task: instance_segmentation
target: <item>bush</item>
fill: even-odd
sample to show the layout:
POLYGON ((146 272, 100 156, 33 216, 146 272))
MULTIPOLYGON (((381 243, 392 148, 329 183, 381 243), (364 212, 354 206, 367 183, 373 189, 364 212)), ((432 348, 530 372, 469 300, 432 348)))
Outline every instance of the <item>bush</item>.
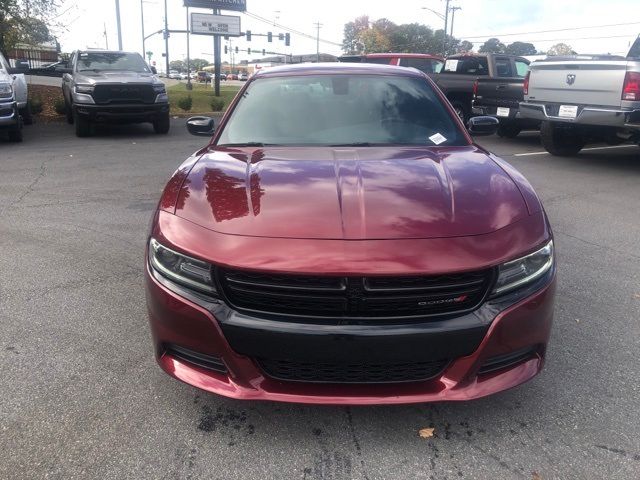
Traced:
POLYGON ((210 104, 212 111, 217 112, 222 111, 224 107, 225 103, 223 99, 217 97, 213 97, 211 100, 210 104))
POLYGON ((38 114, 42 113, 43 109, 43 104, 42 100, 38 97, 35 97, 30 100, 31 110, 32 114, 38 114))
POLYGON ((54 102, 54 109, 57 114, 62 115, 66 113, 66 107, 65 102, 63 98, 56 98, 54 102))
POLYGON ((193 100, 191 96, 189 95, 190 96, 180 98, 178 101, 178 107, 184 111, 186 112, 191 110, 192 108, 193 100))

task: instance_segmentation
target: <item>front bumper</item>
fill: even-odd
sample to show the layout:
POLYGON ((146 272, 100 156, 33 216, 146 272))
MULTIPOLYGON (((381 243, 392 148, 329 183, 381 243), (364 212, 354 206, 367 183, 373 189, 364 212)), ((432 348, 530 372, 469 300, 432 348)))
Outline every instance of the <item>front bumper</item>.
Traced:
POLYGON ((492 394, 518 385, 534 377, 542 368, 552 322, 555 285, 554 272, 526 290, 498 300, 488 301, 478 311, 451 320, 414 325, 356 328, 335 327, 338 332, 324 326, 296 324, 293 331, 288 323, 270 322, 241 315, 218 302, 208 302, 187 292, 176 293, 166 287, 166 280, 155 275, 147 265, 145 277, 148 310, 157 361, 165 372, 177 379, 207 391, 236 399, 263 400, 319 404, 391 404, 470 400, 492 394), (279 380, 264 373, 254 357, 284 353, 287 357, 321 361, 322 356, 346 362, 366 356, 379 362, 451 357, 446 367, 429 380, 398 383, 339 384, 335 383, 305 383, 279 380), (514 353, 526 352, 515 361, 495 368, 500 359, 508 358, 514 353), (185 358, 184 351, 201 353, 185 358))
POLYGON ((78 115, 89 118, 90 122, 100 122, 109 123, 113 122, 122 123, 131 123, 152 122, 168 116, 170 107, 168 103, 158 103, 156 104, 126 104, 110 105, 88 104, 74 104, 75 111, 78 115))
POLYGON ((12 100, 13 101, 6 102, 0 101, 0 128, 7 129, 11 129, 19 127, 20 123, 20 117, 18 109, 16 102, 12 100))
POLYGON ((588 125, 613 127, 627 129, 640 130, 640 109, 611 109, 602 107, 590 106, 578 106, 577 116, 573 118, 560 117, 558 114, 559 104, 548 104, 528 102, 520 102, 520 113, 523 118, 534 119, 544 121, 549 121, 588 125))

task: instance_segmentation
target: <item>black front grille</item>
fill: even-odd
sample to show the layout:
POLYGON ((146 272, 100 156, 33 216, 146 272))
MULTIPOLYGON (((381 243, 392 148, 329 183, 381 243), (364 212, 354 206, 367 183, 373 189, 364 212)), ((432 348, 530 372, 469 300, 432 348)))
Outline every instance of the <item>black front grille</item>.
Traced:
POLYGON ((257 359, 258 363, 261 368, 268 376, 279 380, 301 382, 326 383, 391 383, 424 381, 432 378, 440 374, 448 364, 448 360, 411 363, 386 363, 382 364, 366 363, 337 364, 333 363, 304 363, 285 360, 257 359))
POLYGON ((492 357, 486 360, 479 370, 477 374, 485 374, 511 367, 528 360, 536 354, 536 347, 527 347, 527 348, 505 354, 492 357))
POLYGON ((227 373, 227 369, 225 364, 220 358, 194 351, 175 345, 167 345, 165 351, 170 355, 179 359, 201 367, 221 373, 227 373))
POLYGON ((223 292, 231 306, 240 310, 270 314, 332 318, 339 320, 350 319, 423 317, 432 315, 453 314, 470 311, 478 307, 486 295, 493 279, 492 270, 432 276, 398 276, 350 277, 270 274, 235 270, 218 270, 218 277, 223 292))
POLYGON ((152 85, 138 84, 114 84, 112 85, 96 85, 94 89, 93 98, 96 104, 133 104, 137 103, 146 104, 150 104, 155 103, 156 94, 152 85))

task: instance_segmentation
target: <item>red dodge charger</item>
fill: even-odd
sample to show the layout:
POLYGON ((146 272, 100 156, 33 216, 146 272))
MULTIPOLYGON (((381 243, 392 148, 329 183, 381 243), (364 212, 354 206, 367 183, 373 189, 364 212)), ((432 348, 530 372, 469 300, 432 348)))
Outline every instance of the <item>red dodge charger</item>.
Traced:
POLYGON ((184 162, 169 180, 154 216, 147 245, 146 282, 148 311, 158 365, 169 375, 207 391, 233 398, 328 404, 383 404, 475 399, 527 382, 542 369, 552 322, 555 285, 555 265, 552 232, 540 201, 526 179, 509 164, 472 142, 470 135, 491 135, 498 127, 494 118, 476 117, 465 128, 437 87, 421 71, 394 66, 357 64, 320 64, 277 67, 259 72, 243 87, 218 126, 207 117, 195 117, 186 122, 190 133, 212 137, 209 144, 184 162))

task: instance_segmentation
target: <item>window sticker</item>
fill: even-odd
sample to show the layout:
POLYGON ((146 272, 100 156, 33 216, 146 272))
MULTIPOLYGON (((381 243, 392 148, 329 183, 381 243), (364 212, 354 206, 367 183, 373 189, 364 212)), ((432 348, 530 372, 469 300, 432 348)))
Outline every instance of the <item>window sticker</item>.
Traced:
POLYGON ((442 134, 438 133, 435 134, 429 137, 430 138, 428 139, 436 145, 438 145, 446 141, 447 139, 442 134))

